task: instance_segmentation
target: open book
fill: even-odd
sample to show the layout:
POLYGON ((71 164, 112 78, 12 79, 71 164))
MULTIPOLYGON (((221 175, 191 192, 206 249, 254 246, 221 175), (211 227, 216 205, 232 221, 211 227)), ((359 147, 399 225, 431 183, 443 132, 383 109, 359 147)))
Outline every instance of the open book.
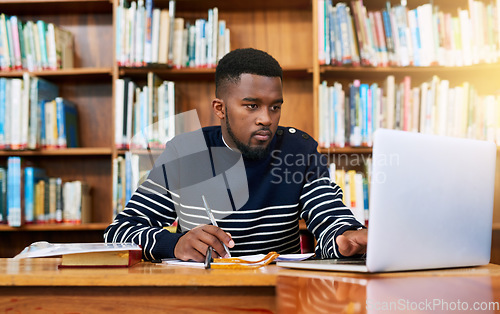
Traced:
POLYGON ((131 243, 52 243, 42 241, 33 243, 27 247, 20 253, 13 258, 16 259, 58 256, 62 257, 61 265, 58 267, 129 267, 141 261, 142 255, 142 250, 139 245, 131 243))

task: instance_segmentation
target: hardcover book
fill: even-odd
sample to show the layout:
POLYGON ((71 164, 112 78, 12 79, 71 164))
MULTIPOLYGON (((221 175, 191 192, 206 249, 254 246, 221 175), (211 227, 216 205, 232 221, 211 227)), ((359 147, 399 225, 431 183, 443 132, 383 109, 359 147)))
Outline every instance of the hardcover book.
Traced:
POLYGON ((134 265, 141 261, 142 255, 142 250, 139 245, 131 243, 51 243, 43 241, 33 243, 27 247, 20 253, 13 258, 18 259, 42 257, 54 257, 61 256, 61 261, 60 268, 69 267, 129 267, 134 265))

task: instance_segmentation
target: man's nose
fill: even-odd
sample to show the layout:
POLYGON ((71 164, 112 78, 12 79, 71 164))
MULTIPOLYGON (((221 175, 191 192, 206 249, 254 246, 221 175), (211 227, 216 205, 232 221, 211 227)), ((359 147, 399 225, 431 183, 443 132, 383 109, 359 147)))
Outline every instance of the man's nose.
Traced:
POLYGON ((259 125, 263 125, 267 126, 271 125, 272 121, 270 113, 268 109, 267 108, 260 111, 257 121, 258 126, 259 125))

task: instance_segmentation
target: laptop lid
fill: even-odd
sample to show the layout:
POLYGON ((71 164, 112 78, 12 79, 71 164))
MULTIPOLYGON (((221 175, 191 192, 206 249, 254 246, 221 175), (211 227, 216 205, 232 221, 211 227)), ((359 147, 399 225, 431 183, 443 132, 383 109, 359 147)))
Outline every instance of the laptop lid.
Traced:
POLYGON ((379 129, 374 133, 374 147, 372 155, 372 169, 369 206, 370 211, 366 265, 342 260, 313 260, 298 262, 278 262, 278 266, 305 269, 363 272, 383 272, 482 265, 487 264, 490 258, 496 153, 496 145, 491 142, 447 137, 391 130, 379 129))
POLYGON ((392 130, 379 129, 375 132, 370 193, 370 215, 368 232, 367 267, 369 271, 376 272, 468 266, 488 264, 490 257, 496 153, 496 145, 491 142, 422 134, 392 130))

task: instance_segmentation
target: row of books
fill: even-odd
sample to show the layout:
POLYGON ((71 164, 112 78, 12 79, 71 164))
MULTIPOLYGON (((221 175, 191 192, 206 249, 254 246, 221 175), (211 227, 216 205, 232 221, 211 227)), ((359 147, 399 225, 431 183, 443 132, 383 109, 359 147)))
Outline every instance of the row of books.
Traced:
POLYGON ((218 60, 230 50, 230 32, 224 20, 219 20, 217 7, 208 10, 208 19, 196 19, 193 24, 181 17, 175 17, 176 1, 170 0, 168 9, 155 8, 152 0, 141 0, 129 2, 125 0, 120 0, 116 16, 116 57, 120 66, 139 67, 151 64, 167 64, 176 68, 187 67, 215 67, 218 60))
POLYGON ((147 84, 141 88, 133 81, 128 78, 118 79, 115 84, 116 88, 115 121, 115 147, 124 149, 131 148, 163 148, 166 142, 175 135, 175 83, 171 81, 164 81, 152 72, 148 72, 147 84))
POLYGON ((73 68, 74 59, 73 55, 74 51, 74 41, 72 33, 57 26, 52 23, 48 23, 43 20, 22 22, 16 15, 8 16, 2 13, 0 16, 0 67, 1 71, 20 70, 36 71, 45 70, 54 70, 62 68, 73 68))
POLYGON ((500 95, 479 95, 472 85, 466 81, 460 86, 452 87, 448 80, 442 80, 434 75, 431 80, 412 87, 410 76, 406 76, 401 83, 396 83, 394 76, 390 75, 385 80, 383 88, 376 83, 369 85, 356 80, 344 88, 341 83, 335 82, 330 87, 325 80, 319 87, 319 147, 372 146, 372 134, 378 128, 384 128, 440 135, 493 141, 500 145, 500 95))
POLYGON ((368 225, 369 215, 369 175, 352 170, 337 169, 335 163, 330 163, 330 179, 338 185, 343 190, 343 203, 350 208, 357 220, 364 225, 368 225))
POLYGON ((82 181, 62 182, 62 178, 48 177, 43 169, 36 167, 23 165, 23 160, 19 157, 8 157, 7 162, 7 168, 0 167, 0 223, 7 223, 13 227, 19 227, 24 224, 43 223, 86 223, 91 221, 90 202, 90 187, 82 181))
POLYGON ((361 0, 350 1, 350 6, 342 1, 334 5, 331 0, 318 0, 318 24, 319 60, 320 64, 333 65, 396 66, 464 66, 482 63, 496 63, 500 56, 500 23, 498 16, 500 5, 499 1, 486 3, 473 0, 469 1, 469 10, 459 8, 457 16, 441 11, 438 6, 431 3, 421 5, 414 9, 407 8, 406 1, 399 5, 392 7, 390 1, 386 2, 386 7, 377 11, 368 11, 361 0))
POLYGON ((76 105, 67 99, 58 96, 59 90, 56 85, 43 79, 24 73, 22 78, 0 78, 0 149, 22 150, 26 149, 78 147, 78 114, 76 105))
POLYGON ((153 165, 150 158, 151 157, 148 153, 140 154, 135 154, 131 152, 126 152, 124 156, 119 156, 113 160, 113 209, 114 217, 123 210, 130 199, 133 193, 137 188, 146 178, 153 165))

